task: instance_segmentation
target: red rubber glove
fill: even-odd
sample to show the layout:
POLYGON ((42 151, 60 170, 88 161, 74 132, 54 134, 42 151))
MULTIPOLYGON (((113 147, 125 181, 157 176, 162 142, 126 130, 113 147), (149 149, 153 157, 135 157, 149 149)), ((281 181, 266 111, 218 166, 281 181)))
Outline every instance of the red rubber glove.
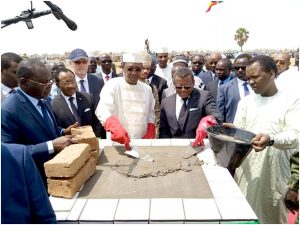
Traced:
POLYGON ((154 139, 155 137, 156 132, 155 129, 155 125, 153 123, 148 123, 147 130, 147 131, 143 138, 141 139, 154 139))
POLYGON ((198 127, 196 131, 196 137, 194 143, 193 142, 193 147, 200 146, 204 146, 204 139, 207 135, 206 128, 213 126, 215 126, 217 123, 216 119, 212 116, 209 115, 201 119, 199 123, 198 127))
POLYGON ((130 150, 131 148, 129 144, 130 142, 130 138, 127 132, 123 126, 122 125, 117 117, 113 115, 114 116, 110 116, 105 122, 104 127, 106 131, 111 132, 111 140, 117 142, 121 144, 125 144, 125 146, 126 150, 130 150))

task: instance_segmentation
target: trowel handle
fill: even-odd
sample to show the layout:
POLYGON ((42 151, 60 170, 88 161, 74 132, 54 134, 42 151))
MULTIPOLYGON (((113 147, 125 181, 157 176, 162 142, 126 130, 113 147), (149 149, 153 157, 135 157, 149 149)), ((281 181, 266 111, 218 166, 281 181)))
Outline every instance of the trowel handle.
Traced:
POLYGON ((127 150, 131 150, 132 149, 129 143, 125 143, 125 149, 127 150))

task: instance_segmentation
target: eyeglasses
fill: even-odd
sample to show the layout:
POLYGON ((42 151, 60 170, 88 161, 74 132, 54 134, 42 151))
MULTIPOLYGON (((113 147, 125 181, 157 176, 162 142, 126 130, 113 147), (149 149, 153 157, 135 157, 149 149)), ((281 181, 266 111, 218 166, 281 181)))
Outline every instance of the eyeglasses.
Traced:
POLYGON ((246 66, 237 66, 233 68, 237 71, 240 70, 238 69, 246 70, 246 66))
POLYGON ((40 82, 30 79, 25 79, 28 80, 34 83, 38 84, 42 86, 46 86, 51 85, 54 83, 54 80, 52 79, 49 80, 44 82, 40 82))
POLYGON ((143 70, 140 68, 136 68, 128 67, 126 70, 129 72, 135 71, 136 72, 140 72, 143 70))
POLYGON ((112 60, 104 60, 100 62, 104 64, 108 63, 112 63, 112 60))
POLYGON ((193 87, 194 86, 176 86, 174 87, 178 90, 186 89, 187 90, 193 87))

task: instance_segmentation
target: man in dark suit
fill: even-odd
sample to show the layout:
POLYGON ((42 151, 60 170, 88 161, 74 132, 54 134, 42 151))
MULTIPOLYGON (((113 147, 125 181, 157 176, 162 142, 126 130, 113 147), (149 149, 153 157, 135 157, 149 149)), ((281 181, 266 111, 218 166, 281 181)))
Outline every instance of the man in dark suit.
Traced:
POLYGON ((15 144, 6 144, 2 143, 1 146, 1 206, 2 204, 1 213, 1 223, 8 224, 27 224, 36 223, 41 224, 56 223, 56 217, 43 184, 41 177, 29 153, 32 146, 27 146, 15 144))
POLYGON ((156 66, 156 61, 152 56, 151 60, 151 64, 150 71, 149 75, 147 79, 148 79, 150 84, 155 86, 157 89, 159 97, 159 101, 161 104, 162 98, 162 94, 165 89, 168 88, 167 81, 164 79, 155 74, 156 66))
POLYGON ((60 69, 55 77, 56 83, 62 92, 54 98, 51 103, 58 125, 62 127, 67 127, 77 122, 78 122, 80 126, 88 125, 92 126, 94 132, 97 137, 101 137, 101 126, 99 121, 95 114, 95 107, 91 95, 87 93, 82 93, 76 90, 77 87, 74 73, 68 69, 60 69))
POLYGON ((14 93, 18 85, 18 82, 16 74, 17 67, 20 61, 22 61, 22 57, 15 53, 10 52, 6 52, 1 55, 1 102, 5 100, 5 98, 9 96, 10 94, 14 93))
POLYGON ((220 53, 211 53, 211 54, 206 56, 205 59, 205 64, 207 71, 199 75, 199 76, 206 86, 208 85, 208 83, 216 79, 217 77, 215 73, 215 69, 218 62, 222 57, 220 53))
POLYGON ((112 59, 111 55, 106 53, 103 53, 100 57, 99 61, 100 59, 101 73, 100 71, 99 76, 104 80, 104 84, 105 83, 109 80, 113 78, 118 77, 118 73, 117 75, 112 69, 113 62, 112 59))
POLYGON ((160 133, 160 138, 195 138, 196 134, 196 130, 201 119, 208 115, 215 117, 219 124, 223 122, 223 117, 218 110, 214 100, 210 93, 208 91, 200 90, 194 88, 194 76, 191 70, 183 67, 176 70, 173 80, 174 85, 176 90, 176 94, 170 96, 164 99, 163 100, 161 106, 160 133))
POLYGON ((250 86, 247 81, 246 72, 246 67, 251 57, 249 54, 241 54, 235 59, 234 64, 234 68, 236 72, 237 77, 225 84, 220 86, 218 94, 218 99, 217 104, 220 111, 224 117, 224 122, 229 123, 233 123, 234 119, 237 109, 238 102, 243 98, 249 94, 253 92, 250 86))
POLYGON ((2 103, 1 112, 1 141, 5 143, 14 143, 28 145, 33 145, 30 152, 46 184, 46 177, 44 171, 43 164, 54 156, 54 153, 60 151, 72 143, 74 143, 71 135, 60 136, 64 134, 70 134, 71 127, 75 127, 78 125, 71 126, 66 129, 62 129, 57 126, 57 123, 50 104, 45 98, 48 97, 53 83, 52 76, 48 68, 44 63, 37 59, 25 59, 18 64, 17 75, 19 87, 16 92, 16 93, 10 96, 2 103))
POLYGON ((232 66, 232 62, 228 59, 222 59, 220 60, 219 60, 216 66, 215 72, 218 79, 216 79, 210 82, 206 85, 206 90, 210 91, 213 96, 215 100, 215 102, 217 102, 218 96, 218 90, 220 86, 228 82, 234 78, 231 75, 232 66))
POLYGON ((88 93, 92 94, 94 102, 94 105, 98 106, 97 105, 100 99, 100 93, 104 85, 104 81, 100 78, 95 75, 89 74, 87 73, 90 62, 89 63, 89 58, 86 52, 82 49, 75 49, 70 53, 69 57, 69 61, 70 60, 74 70, 76 81, 78 88, 79 91, 88 93))

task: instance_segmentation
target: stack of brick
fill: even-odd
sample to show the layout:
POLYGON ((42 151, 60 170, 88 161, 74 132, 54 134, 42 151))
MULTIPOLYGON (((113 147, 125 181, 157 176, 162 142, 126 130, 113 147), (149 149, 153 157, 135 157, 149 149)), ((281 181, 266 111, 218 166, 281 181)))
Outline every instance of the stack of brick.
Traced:
POLYGON ((50 195, 62 197, 67 198, 71 198, 76 192, 80 190, 81 186, 95 173, 96 169, 97 160, 91 157, 91 147, 87 144, 74 144, 67 147, 53 158, 44 164, 45 172, 47 177, 48 191, 50 195))
POLYGON ((90 145, 91 151, 91 156, 92 158, 96 158, 98 163, 99 157, 99 151, 100 153, 99 146, 99 141, 97 137, 95 135, 91 126, 81 126, 83 127, 73 128, 71 130, 71 134, 76 136, 73 139, 77 141, 79 143, 86 143, 90 145))

